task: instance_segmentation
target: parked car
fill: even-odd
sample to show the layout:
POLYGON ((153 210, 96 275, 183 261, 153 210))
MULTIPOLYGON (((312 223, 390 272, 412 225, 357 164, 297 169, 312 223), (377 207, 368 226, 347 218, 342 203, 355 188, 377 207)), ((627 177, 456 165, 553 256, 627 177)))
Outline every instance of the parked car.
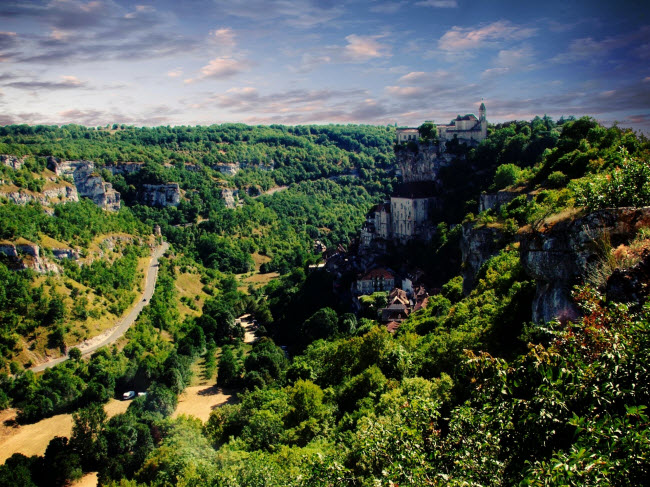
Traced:
POLYGON ((138 392, 137 395, 139 397, 146 397, 147 393, 145 392, 138 392))
POLYGON ((135 391, 128 391, 123 393, 123 400, 126 400, 134 398, 136 394, 135 391))

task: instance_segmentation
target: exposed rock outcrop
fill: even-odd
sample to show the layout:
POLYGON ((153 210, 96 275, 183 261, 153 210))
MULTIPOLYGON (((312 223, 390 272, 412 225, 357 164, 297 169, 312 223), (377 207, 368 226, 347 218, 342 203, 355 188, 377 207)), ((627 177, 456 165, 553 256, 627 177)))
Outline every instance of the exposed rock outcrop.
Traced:
POLYGON ((24 163, 24 158, 19 158, 15 156, 11 155, 4 154, 0 154, 0 162, 5 165, 15 170, 21 169, 24 163))
POLYGON ((64 259, 75 260, 79 260, 80 256, 79 252, 75 249, 63 248, 52 248, 51 251, 54 257, 60 260, 64 259))
POLYGON ((448 159, 441 154, 437 145, 421 144, 417 144, 418 151, 416 152, 406 148, 396 151, 396 160, 404 182, 437 181, 440 168, 448 165, 448 159))
POLYGON ((643 208, 625 208, 600 210, 580 218, 571 218, 546 226, 539 231, 526 233, 519 236, 520 243, 521 261, 527 274, 537 281, 536 295, 533 304, 532 317, 535 322, 545 322, 556 318, 563 319, 571 319, 578 316, 578 311, 571 298, 571 288, 583 279, 590 265, 597 262, 599 258, 599 251, 596 241, 604 234, 608 234, 611 244, 615 247, 630 240, 639 228, 650 225, 650 207, 643 208))
POLYGON ((139 162, 124 162, 104 166, 104 167, 114 175, 117 174, 132 174, 141 170, 145 163, 139 162))
POLYGON ((217 164, 212 166, 212 168, 222 173, 222 174, 235 175, 241 168, 239 163, 223 163, 221 164, 217 164))
POLYGON ((608 301, 628 303, 633 303, 633 308, 639 308, 647 299, 650 294, 650 251, 646 250, 641 261, 627 269, 615 269, 607 282, 606 295, 608 301))
POLYGON ((498 254, 504 243, 504 233, 500 228, 487 226, 476 226, 470 222, 462 225, 462 236, 460 245, 462 258, 462 262, 463 292, 468 295, 474 287, 476 275, 483 264, 491 257, 498 254))
POLYGON ((238 197, 239 193, 239 190, 228 188, 223 188, 221 192, 221 197, 224 201, 226 208, 234 208, 238 205, 236 205, 235 197, 238 197))
POLYGON ((181 195, 178 183, 170 183, 166 184, 160 184, 156 185, 152 184, 144 184, 138 193, 137 197, 140 202, 146 205, 158 207, 177 206, 180 202, 181 195))
POLYGON ((102 177, 95 171, 95 164, 91 161, 80 160, 74 161, 62 161, 53 157, 48 157, 48 167, 52 170, 59 176, 71 177, 73 180, 79 195, 90 199, 96 204, 105 210, 114 211, 118 211, 120 207, 120 193, 114 190, 111 184, 104 181, 102 177))
POLYGON ((46 273, 51 272, 59 274, 61 271, 60 267, 40 255, 40 250, 39 246, 30 242, 23 241, 19 243, 4 242, 0 244, 0 252, 4 257, 9 267, 15 270, 31 269, 38 273, 46 273))
POLYGON ((33 201, 37 202, 44 206, 50 205, 54 203, 61 203, 71 201, 75 202, 79 200, 78 193, 74 186, 65 184, 60 186, 52 187, 39 193, 21 189, 14 191, 1 191, 0 196, 5 197, 10 201, 16 204, 26 204, 33 201))
MULTIPOLYGON (((508 203, 522 194, 521 192, 515 191, 499 191, 495 193, 482 193, 479 198, 479 212, 480 212, 492 209, 497 209, 501 206, 508 203)), ((529 200, 534 197, 528 193, 527 197, 529 200)))

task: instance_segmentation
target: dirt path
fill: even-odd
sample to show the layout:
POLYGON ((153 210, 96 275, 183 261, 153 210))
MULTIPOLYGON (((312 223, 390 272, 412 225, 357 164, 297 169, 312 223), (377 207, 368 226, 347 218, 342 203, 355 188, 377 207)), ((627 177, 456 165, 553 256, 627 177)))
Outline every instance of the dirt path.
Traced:
MULTIPOLYGON (((8 409, 0 412, 0 464, 4 463, 6 459, 15 453, 21 453, 27 456, 38 455, 43 455, 51 439, 57 436, 71 437, 73 423, 72 414, 63 414, 44 419, 37 423, 25 425, 19 425, 15 423, 16 409, 8 409)), ((131 401, 119 401, 112 398, 104 407, 109 418, 126 411, 131 401)))
POLYGON ((251 314, 246 314, 241 316, 236 319, 244 329, 245 330, 244 343, 253 343, 258 339, 255 335, 255 330, 257 327, 251 314))
POLYGON ((180 397, 176 411, 173 413, 172 418, 175 418, 182 414, 194 416, 204 422, 208 420, 210 413, 215 409, 224 404, 234 402, 233 391, 224 390, 215 386, 209 386, 201 385, 195 386, 187 387, 180 397))
MULTIPOLYGON (((101 334, 76 345, 81 351, 83 355, 89 354, 102 347, 112 343, 122 336, 135 321, 144 307, 148 304, 154 292, 158 271, 158 260, 168 248, 169 244, 165 242, 156 248, 153 252, 147 272, 144 291, 133 308, 117 325, 101 334)), ((31 368, 32 372, 39 372, 63 362, 69 358, 66 356, 51 360, 31 368)))

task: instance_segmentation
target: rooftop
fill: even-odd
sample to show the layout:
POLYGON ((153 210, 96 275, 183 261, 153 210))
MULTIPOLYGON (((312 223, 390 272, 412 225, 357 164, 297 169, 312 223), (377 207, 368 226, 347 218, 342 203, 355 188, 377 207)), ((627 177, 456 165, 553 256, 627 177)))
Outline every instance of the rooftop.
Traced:
POLYGON ((388 270, 384 268, 377 268, 369 271, 359 280, 368 280, 380 278, 387 279, 394 279, 394 275, 388 270))

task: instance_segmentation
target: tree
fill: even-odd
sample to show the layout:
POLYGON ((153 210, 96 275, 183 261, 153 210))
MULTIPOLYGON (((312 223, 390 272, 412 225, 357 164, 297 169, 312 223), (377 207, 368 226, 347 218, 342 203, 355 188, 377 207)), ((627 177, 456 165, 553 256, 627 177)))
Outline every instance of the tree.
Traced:
POLYGON ((303 329, 304 333, 310 342, 317 339, 324 339, 333 336, 338 330, 338 315, 334 309, 327 307, 317 311, 304 322, 303 329))
POLYGON ((68 355, 71 360, 78 361, 82 358, 82 353, 80 349, 76 347, 72 347, 68 352, 68 355))
POLYGON ((70 443, 71 448, 80 458, 82 467, 84 471, 92 471, 97 469, 106 453, 106 446, 102 435, 104 431, 107 418, 103 405, 99 404, 91 404, 91 405, 78 411, 72 415, 74 423, 70 443))
POLYGON ((153 383, 147 393, 144 405, 144 409, 150 411, 159 413, 166 417, 171 415, 176 409, 178 399, 175 393, 167 387, 161 384, 153 383))
POLYGON ((235 357, 231 346, 225 345, 222 349, 218 370, 217 381, 217 385, 221 387, 236 387, 241 379, 242 367, 240 362, 235 357))

